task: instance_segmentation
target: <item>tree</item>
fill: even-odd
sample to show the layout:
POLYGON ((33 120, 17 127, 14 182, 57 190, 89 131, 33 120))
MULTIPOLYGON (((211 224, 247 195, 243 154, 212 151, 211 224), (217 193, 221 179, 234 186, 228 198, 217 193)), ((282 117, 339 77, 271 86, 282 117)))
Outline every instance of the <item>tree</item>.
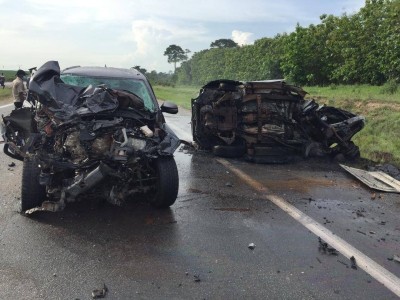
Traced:
POLYGON ((210 44, 210 47, 213 48, 234 48, 238 47, 238 44, 231 39, 218 39, 210 44))
POLYGON ((179 62, 184 61, 188 59, 188 55, 186 54, 190 53, 190 50, 186 49, 187 50, 183 50, 180 46, 174 44, 167 47, 163 55, 168 57, 168 63, 174 63, 174 74, 176 70, 176 63, 179 62))
POLYGON ((144 68, 142 68, 138 65, 133 67, 130 69, 135 69, 142 73, 142 74, 146 74, 147 72, 148 71, 144 68))

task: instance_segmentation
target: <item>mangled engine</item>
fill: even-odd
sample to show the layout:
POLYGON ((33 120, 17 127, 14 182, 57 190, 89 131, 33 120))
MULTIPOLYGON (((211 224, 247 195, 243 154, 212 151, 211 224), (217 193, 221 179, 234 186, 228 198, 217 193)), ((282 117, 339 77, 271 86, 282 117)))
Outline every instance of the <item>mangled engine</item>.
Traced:
MULTIPOLYGON (((50 117, 42 110, 38 110, 36 120, 42 139, 43 146, 37 153, 41 165, 40 184, 47 186, 47 195, 51 204, 51 199, 62 199, 56 204, 63 206, 65 202, 75 201, 80 195, 102 197, 114 204, 120 204, 129 196, 136 193, 147 192, 155 181, 155 176, 151 161, 160 153, 159 143, 165 136, 165 132, 159 128, 150 128, 132 112, 124 111, 124 117, 108 115, 102 119, 100 115, 78 118, 77 120, 58 124, 54 117, 50 117)), ((123 111, 116 111, 113 115, 117 115, 123 111)), ((55 210, 62 209, 56 206, 55 210)))

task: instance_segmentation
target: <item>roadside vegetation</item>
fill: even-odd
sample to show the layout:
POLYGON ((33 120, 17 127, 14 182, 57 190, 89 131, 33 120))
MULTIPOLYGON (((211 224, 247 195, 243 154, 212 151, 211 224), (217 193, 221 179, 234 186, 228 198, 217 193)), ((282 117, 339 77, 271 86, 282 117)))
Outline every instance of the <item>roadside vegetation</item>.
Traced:
MULTIPOLYGON (((15 79, 15 75, 17 71, 18 70, 0 70, 0 75, 2 72, 5 77, 5 81, 7 82, 12 81, 15 79)), ((28 73, 30 72, 25 71, 28 73)))
POLYGON ((6 87, 7 88, 2 89, 0 86, 0 105, 10 101, 12 100, 11 89, 6 87))

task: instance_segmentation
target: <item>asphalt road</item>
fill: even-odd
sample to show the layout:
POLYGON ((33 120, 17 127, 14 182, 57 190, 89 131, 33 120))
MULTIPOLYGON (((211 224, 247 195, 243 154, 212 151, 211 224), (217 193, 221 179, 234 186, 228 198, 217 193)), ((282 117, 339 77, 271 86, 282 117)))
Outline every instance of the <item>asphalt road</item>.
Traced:
MULTIPOLYGON (((71 204, 61 213, 39 213, 29 218, 19 214, 18 209, 22 163, 0 154, 1 191, 0 208, 0 299, 91 299, 92 290, 107 286, 106 299, 398 299, 400 263, 387 259, 400 254, 400 195, 374 192, 352 178, 335 163, 322 160, 301 160, 285 165, 256 165, 237 160, 217 159, 208 153, 191 151, 182 147, 175 153, 181 182, 177 202, 167 211, 154 210, 145 203, 132 201, 123 207, 84 202, 71 204), (340 251, 337 256, 319 249, 319 236, 340 251), (351 256, 355 256, 357 269, 352 269, 351 256), (256 244, 253 250, 248 248, 250 243, 256 244), (16 167, 8 166, 13 161, 16 167)), ((165 117, 182 139, 190 139, 190 119, 187 113, 165 117)), ((0 107, 0 114, 11 108, 0 107)))

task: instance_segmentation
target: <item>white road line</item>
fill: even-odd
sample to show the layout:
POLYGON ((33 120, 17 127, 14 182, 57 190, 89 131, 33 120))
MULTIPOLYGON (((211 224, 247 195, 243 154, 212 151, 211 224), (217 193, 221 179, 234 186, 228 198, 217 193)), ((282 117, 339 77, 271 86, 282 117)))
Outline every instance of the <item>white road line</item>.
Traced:
POLYGON ((263 197, 264 199, 272 202, 312 232, 316 235, 320 237, 330 245, 338 250, 342 254, 349 259, 353 256, 356 260, 357 266, 358 266, 385 286, 395 294, 400 297, 400 278, 387 270, 370 258, 325 227, 280 197, 271 193, 265 186, 234 166, 225 159, 217 159, 217 161, 239 177, 241 179, 250 186, 256 190, 263 193, 263 197))
POLYGON ((0 106, 0 109, 8 107, 13 105, 15 104, 11 103, 9 104, 8 104, 0 106))

